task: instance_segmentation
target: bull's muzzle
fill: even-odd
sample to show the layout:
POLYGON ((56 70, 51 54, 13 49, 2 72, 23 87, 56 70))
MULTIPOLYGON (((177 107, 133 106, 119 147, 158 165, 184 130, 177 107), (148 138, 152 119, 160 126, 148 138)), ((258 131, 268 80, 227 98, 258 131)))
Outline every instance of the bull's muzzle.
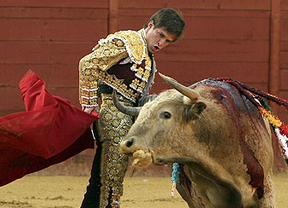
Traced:
POLYGON ((131 154, 136 150, 132 147, 134 147, 134 139, 132 138, 127 138, 129 139, 125 139, 120 143, 120 147, 119 152, 122 154, 131 154))
POLYGON ((135 143, 133 138, 126 138, 128 139, 124 139, 120 144, 120 147, 119 152, 123 154, 133 155, 134 160, 132 164, 133 165, 141 167, 147 166, 153 163, 153 151, 143 148, 139 148, 135 146, 135 143))

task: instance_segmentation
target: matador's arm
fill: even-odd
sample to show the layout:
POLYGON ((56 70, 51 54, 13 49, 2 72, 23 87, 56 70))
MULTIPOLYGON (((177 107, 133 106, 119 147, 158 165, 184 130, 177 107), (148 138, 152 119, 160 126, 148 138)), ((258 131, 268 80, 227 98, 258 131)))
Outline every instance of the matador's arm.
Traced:
MULTIPOLYGON (((94 108, 98 108, 98 98, 97 94, 99 81, 99 71, 106 71, 112 66, 119 62, 122 59, 128 56, 126 49, 123 42, 116 38, 105 42, 103 38, 101 43, 99 40, 99 44, 94 47, 93 52, 87 55, 80 60, 79 65, 79 101, 81 105, 83 110, 90 112, 94 108)), ((108 35, 107 39, 110 37, 108 35)))

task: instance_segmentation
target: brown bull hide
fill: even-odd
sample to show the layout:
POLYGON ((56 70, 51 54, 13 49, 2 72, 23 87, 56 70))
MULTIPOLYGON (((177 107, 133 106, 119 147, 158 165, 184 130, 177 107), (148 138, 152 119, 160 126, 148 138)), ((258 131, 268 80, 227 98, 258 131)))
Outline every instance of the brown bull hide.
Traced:
MULTIPOLYGON (((170 163, 177 162, 181 164, 181 182, 176 188, 187 202, 190 207, 220 208, 245 207, 275 207, 275 198, 272 177, 273 150, 271 144, 271 133, 269 125, 262 117, 257 108, 231 85, 224 82, 208 79, 190 86, 200 94, 197 102, 190 102, 189 106, 184 100, 188 98, 174 89, 163 92, 154 100, 144 105, 140 111, 139 115, 129 132, 122 142, 120 149, 123 153, 130 154, 140 150, 150 154, 143 154, 147 165, 150 156, 153 163, 170 163)), ((141 161, 137 163, 141 165, 141 161)))

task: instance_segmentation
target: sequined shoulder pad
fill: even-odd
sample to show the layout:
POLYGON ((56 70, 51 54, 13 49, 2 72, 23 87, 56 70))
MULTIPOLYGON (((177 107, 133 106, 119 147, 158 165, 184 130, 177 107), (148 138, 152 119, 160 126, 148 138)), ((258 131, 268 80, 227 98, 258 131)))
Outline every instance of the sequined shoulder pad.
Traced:
POLYGON ((119 47, 123 46, 125 47, 128 54, 132 61, 133 62, 137 64, 141 64, 142 61, 145 57, 147 52, 145 42, 139 32, 135 31, 127 30, 129 31, 120 31, 113 34, 108 35, 106 39, 102 39, 97 43, 102 46, 106 44, 113 43, 114 43, 119 47))

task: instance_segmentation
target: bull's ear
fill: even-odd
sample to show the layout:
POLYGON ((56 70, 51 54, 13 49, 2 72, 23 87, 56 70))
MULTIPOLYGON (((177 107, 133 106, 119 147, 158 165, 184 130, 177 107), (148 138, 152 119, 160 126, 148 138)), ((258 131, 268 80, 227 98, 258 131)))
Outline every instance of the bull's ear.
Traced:
POLYGON ((190 115, 187 115, 188 119, 191 120, 189 119, 195 120, 199 118, 199 116, 206 107, 206 104, 202 102, 198 102, 193 105, 191 107, 188 113, 190 115))

